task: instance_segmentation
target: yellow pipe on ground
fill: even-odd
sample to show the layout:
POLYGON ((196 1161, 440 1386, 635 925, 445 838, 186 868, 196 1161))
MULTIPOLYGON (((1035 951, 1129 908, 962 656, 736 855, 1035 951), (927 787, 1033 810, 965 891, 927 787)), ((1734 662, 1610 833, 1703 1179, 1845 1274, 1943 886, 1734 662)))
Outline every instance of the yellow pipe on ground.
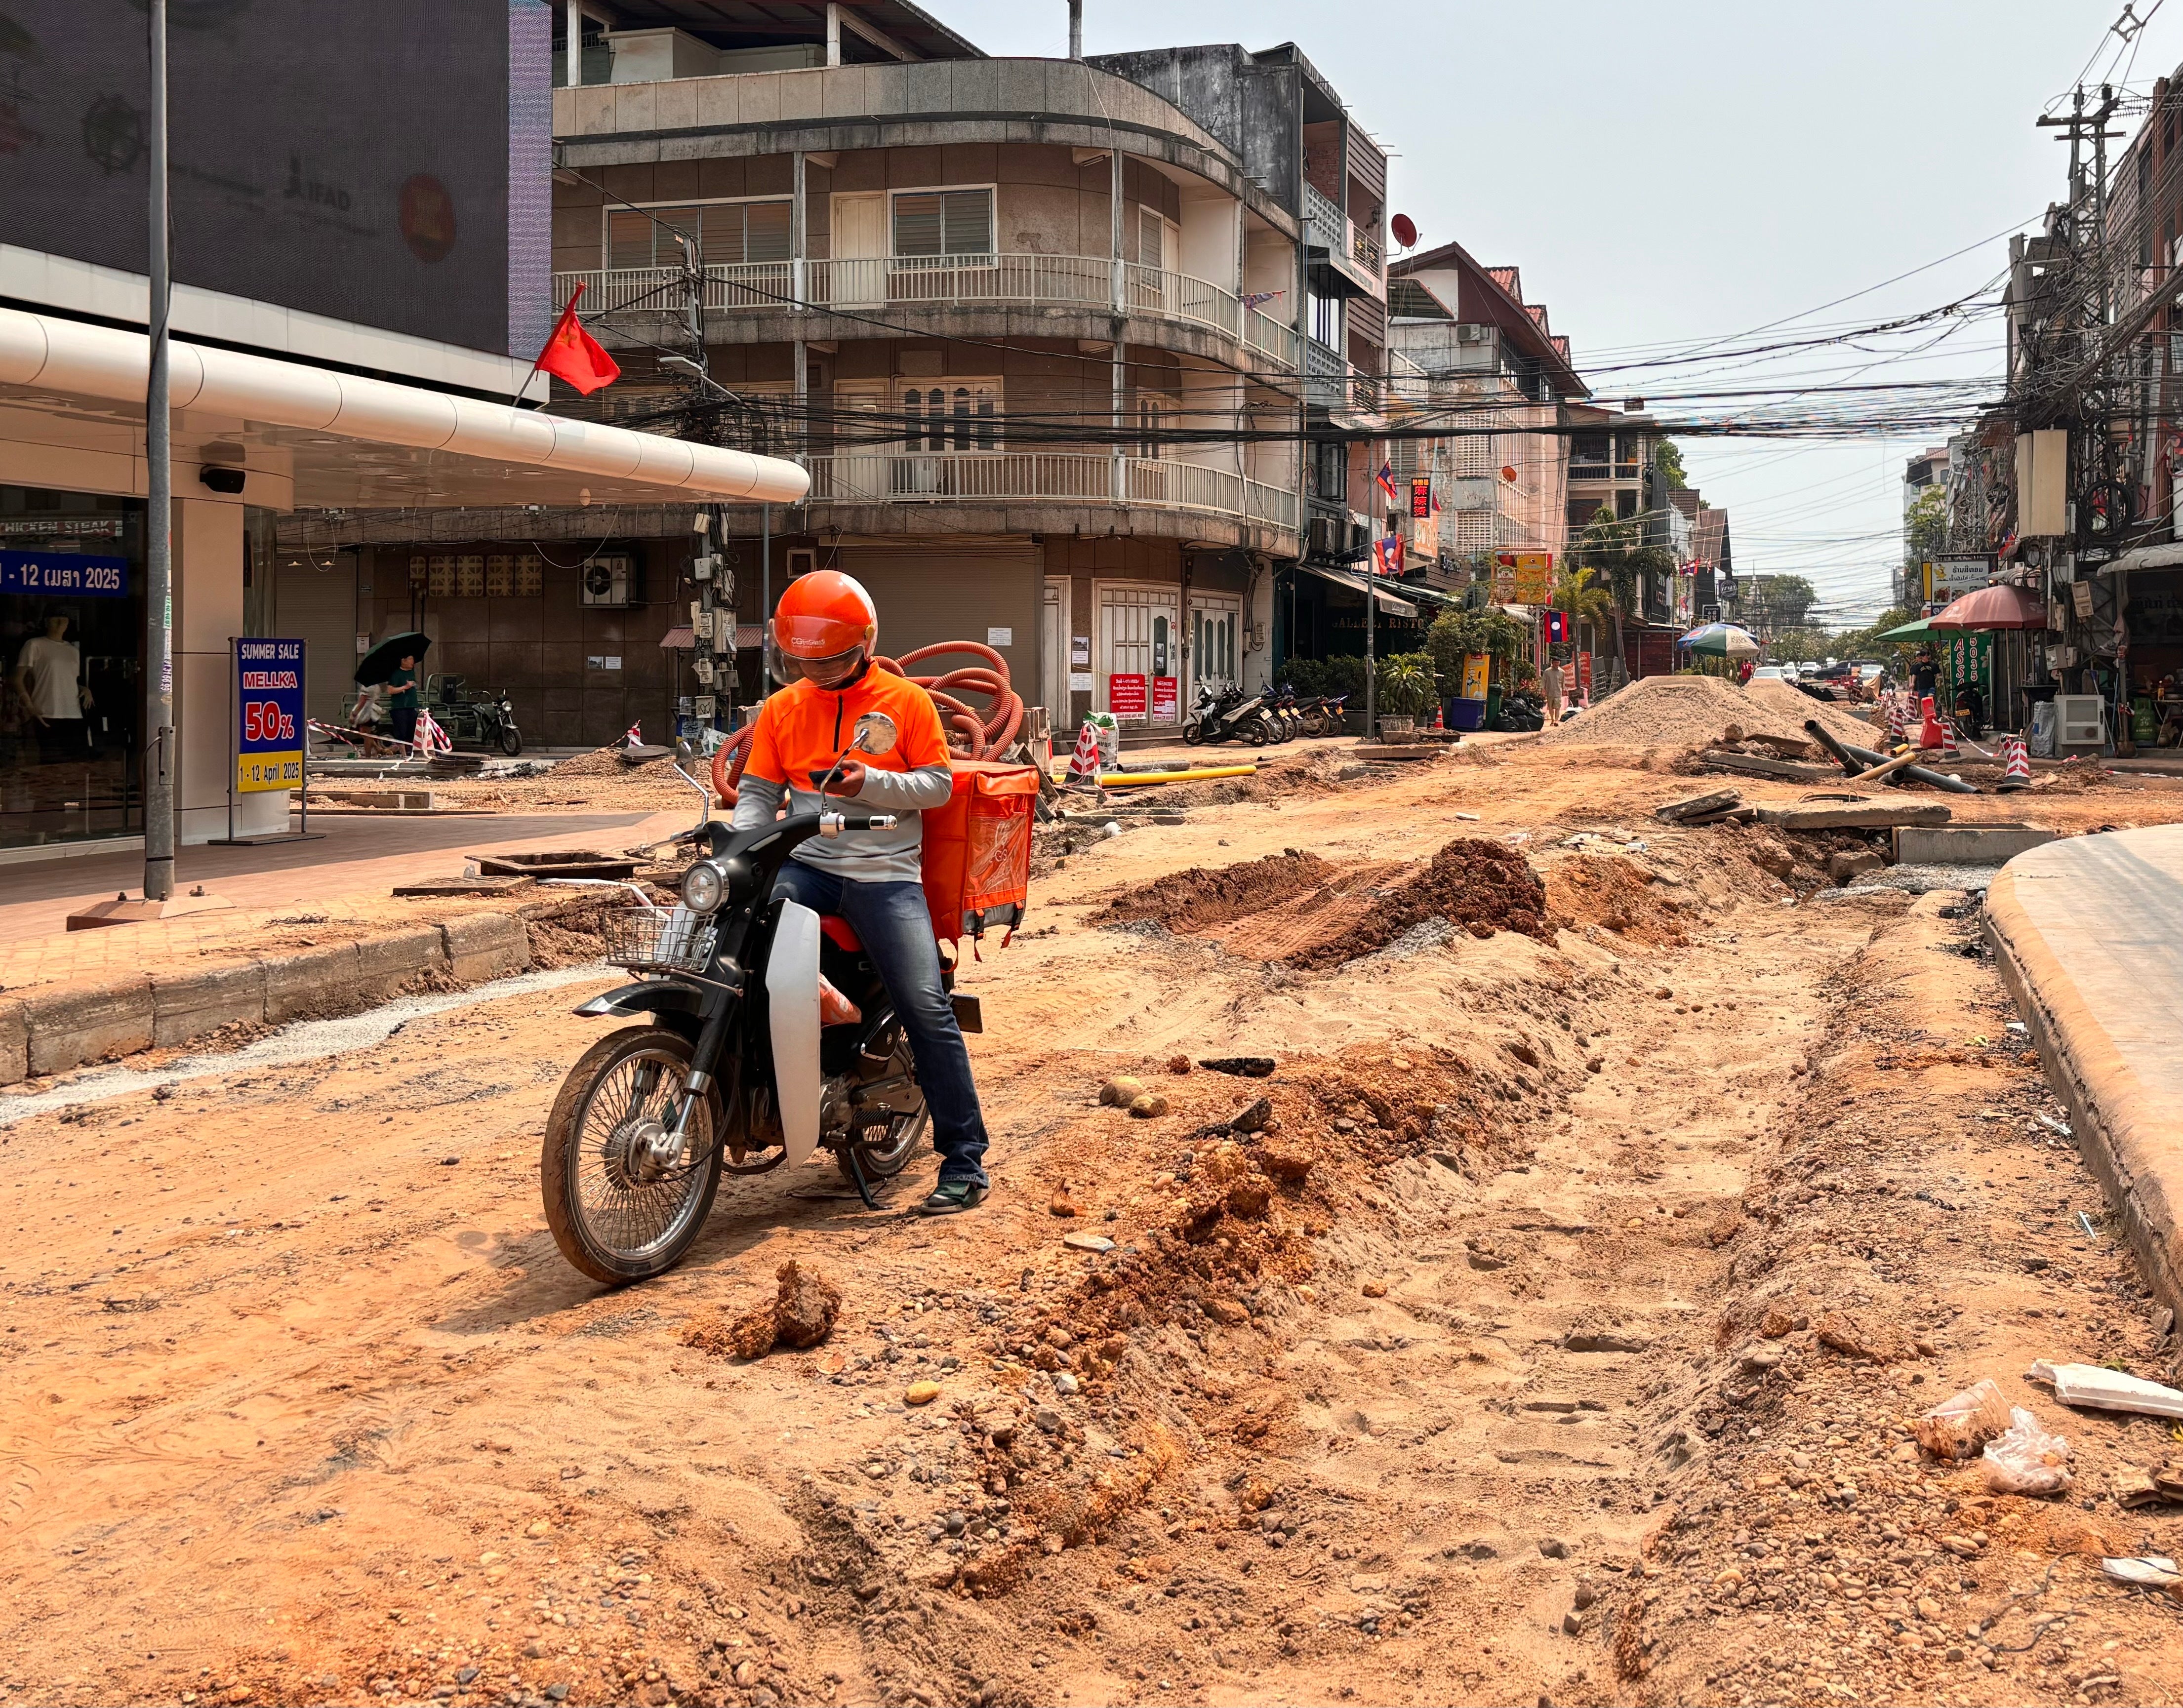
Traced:
POLYGON ((1155 784, 1224 779, 1255 774, 1258 768, 1254 763, 1231 767, 1207 768, 1157 772, 1106 774, 1098 778, 1101 785, 1107 788, 1135 786, 1155 784))

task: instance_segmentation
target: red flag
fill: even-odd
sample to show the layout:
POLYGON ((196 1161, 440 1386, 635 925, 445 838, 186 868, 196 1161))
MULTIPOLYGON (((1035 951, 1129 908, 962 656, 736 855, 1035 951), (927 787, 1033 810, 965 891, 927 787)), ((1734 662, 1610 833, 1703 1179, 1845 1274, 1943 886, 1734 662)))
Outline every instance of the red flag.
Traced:
POLYGON ((580 281, 534 366, 534 372, 541 370, 560 378, 585 396, 612 383, 620 376, 620 369, 603 348, 583 330, 577 319, 576 306, 586 286, 580 281))

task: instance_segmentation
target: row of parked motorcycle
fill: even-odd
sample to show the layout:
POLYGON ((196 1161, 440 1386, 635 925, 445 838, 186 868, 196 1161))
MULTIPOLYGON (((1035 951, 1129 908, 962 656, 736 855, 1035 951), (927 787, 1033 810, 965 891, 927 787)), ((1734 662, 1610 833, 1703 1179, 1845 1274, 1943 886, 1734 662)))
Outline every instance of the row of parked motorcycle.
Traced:
POLYGON ((1257 747, 1304 736, 1321 736, 1340 730, 1348 696, 1299 696, 1291 686, 1283 685, 1252 694, 1236 686, 1219 691, 1201 685, 1192 712, 1182 727, 1183 740, 1192 745, 1212 745, 1230 741, 1257 747))

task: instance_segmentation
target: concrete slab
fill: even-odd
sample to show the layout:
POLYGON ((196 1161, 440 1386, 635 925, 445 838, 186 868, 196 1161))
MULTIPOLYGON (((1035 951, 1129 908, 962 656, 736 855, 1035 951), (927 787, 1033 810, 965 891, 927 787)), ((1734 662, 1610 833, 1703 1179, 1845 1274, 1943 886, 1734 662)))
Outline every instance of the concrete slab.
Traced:
POLYGON ((1986 922, 1999 967, 2025 1020, 2057 1093, 2070 1109, 2076 1144, 2109 1193, 2153 1288, 2169 1306, 2183 1310, 2183 825, 2066 838, 2019 855, 2002 868, 1986 894, 1986 922))
POLYGON ((1898 827, 1894 832, 1894 858, 1899 863, 2001 866, 2021 853, 2057 840, 2058 833, 2022 824, 1952 825, 1943 828, 1898 827))

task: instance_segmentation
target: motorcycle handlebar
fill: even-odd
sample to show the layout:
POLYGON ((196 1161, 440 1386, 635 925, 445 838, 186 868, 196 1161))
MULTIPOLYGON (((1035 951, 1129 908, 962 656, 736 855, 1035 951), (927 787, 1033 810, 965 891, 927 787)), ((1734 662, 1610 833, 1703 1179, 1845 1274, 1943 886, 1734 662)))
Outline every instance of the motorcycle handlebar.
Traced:
POLYGON ((849 812, 825 812, 819 815, 819 835, 827 837, 837 836, 846 832, 894 829, 897 822, 897 815, 849 812))

